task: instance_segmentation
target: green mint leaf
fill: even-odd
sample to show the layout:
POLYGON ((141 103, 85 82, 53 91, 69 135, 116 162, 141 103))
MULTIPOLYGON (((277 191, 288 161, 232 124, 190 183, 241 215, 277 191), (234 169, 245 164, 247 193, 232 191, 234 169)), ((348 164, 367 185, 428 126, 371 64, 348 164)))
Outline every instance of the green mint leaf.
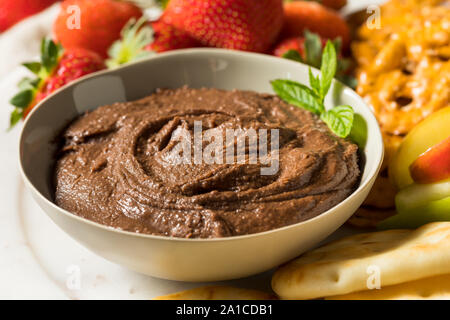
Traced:
POLYGON ((320 68, 321 63, 322 49, 322 42, 320 37, 318 34, 312 33, 307 30, 306 29, 304 33, 305 37, 305 41, 304 45, 305 49, 306 63, 316 68, 320 68))
POLYGON ((10 130, 19 122, 23 115, 23 111, 17 108, 15 108, 12 112, 10 116, 10 125, 8 129, 9 130, 10 130))
POLYGON ((296 50, 290 49, 292 50, 289 50, 285 53, 282 55, 282 59, 283 58, 303 63, 303 59, 298 51, 296 50))
POLYGON ((37 62, 30 62, 21 64, 33 73, 37 75, 40 71, 42 66, 41 63, 37 62))
POLYGON ((342 138, 346 138, 350 133, 353 125, 354 117, 354 112, 351 106, 341 105, 343 106, 338 106, 325 112, 321 114, 321 120, 325 122, 332 131, 334 133, 338 136, 342 138))
POLYGON ((31 102, 33 98, 34 94, 33 90, 29 89, 28 89, 21 91, 11 98, 10 102, 12 105, 22 109, 27 107, 31 102))
POLYGON ((324 111, 324 106, 318 100, 316 95, 313 90, 301 84, 294 81, 278 79, 271 82, 273 89, 278 96, 283 100, 298 107, 303 108, 316 114, 319 115, 324 111))
MULTIPOLYGON (((272 87, 276 94, 283 100, 289 103, 307 110, 319 115, 321 120, 325 122, 331 131, 338 136, 342 138, 350 137, 354 141, 363 149, 367 140, 367 125, 364 119, 359 115, 355 115, 352 106, 342 105, 326 111, 324 105, 325 98, 330 88, 337 71, 338 67, 337 55, 335 46, 339 48, 341 45, 340 40, 333 42, 328 40, 322 54, 321 65, 321 76, 315 76, 311 68, 309 68, 309 80, 311 88, 297 82, 289 80, 278 79, 271 82, 272 87)), ((306 32, 305 34, 309 39, 309 46, 313 47, 321 39, 310 33, 306 32)), ((344 69, 345 63, 339 67, 344 69)))
POLYGON ((354 142, 363 150, 365 146, 367 141, 368 129, 366 120, 359 114, 355 113, 354 116, 353 125, 351 131, 349 135, 349 138, 354 142))
POLYGON ((337 67, 337 57, 335 48, 332 42, 328 40, 326 45, 322 56, 321 73, 320 84, 321 88, 320 92, 321 102, 325 98, 331 86, 332 81, 336 73, 337 67))
POLYGON ((313 75, 312 70, 313 69, 309 68, 309 79, 310 85, 312 89, 317 96, 320 96, 320 80, 318 76, 317 77, 313 75))

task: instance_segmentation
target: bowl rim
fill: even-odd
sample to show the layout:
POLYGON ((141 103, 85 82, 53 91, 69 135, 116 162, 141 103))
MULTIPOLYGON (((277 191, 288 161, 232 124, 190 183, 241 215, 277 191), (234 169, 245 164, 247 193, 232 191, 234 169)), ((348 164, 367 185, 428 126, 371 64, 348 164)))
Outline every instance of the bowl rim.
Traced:
POLYGON ((169 236, 146 234, 123 230, 101 224, 79 216, 72 213, 58 206, 52 201, 48 200, 34 185, 30 180, 25 172, 22 153, 22 147, 24 143, 24 131, 33 116, 41 106, 49 101, 62 92, 70 89, 79 83, 89 79, 112 73, 119 73, 123 70, 153 61, 170 57, 177 57, 181 58, 187 55, 214 55, 218 57, 222 55, 247 58, 256 58, 266 60, 271 63, 291 64, 293 68, 301 65, 309 68, 310 66, 298 62, 280 58, 265 54, 215 48, 193 48, 189 49, 181 49, 157 54, 147 58, 126 64, 118 68, 98 71, 78 79, 59 89, 38 103, 29 114, 25 120, 21 130, 19 142, 19 168, 21 175, 27 186, 30 189, 45 202, 60 213, 78 221, 103 230, 120 234, 124 236, 131 236, 140 238, 167 241, 190 242, 201 242, 199 243, 237 241, 247 239, 261 237, 295 228, 315 222, 317 220, 324 219, 334 211, 350 202, 356 197, 358 193, 362 192, 378 173, 382 165, 384 154, 384 145, 379 125, 372 111, 355 91, 342 83, 339 80, 333 79, 333 83, 340 83, 344 90, 354 98, 361 101, 362 105, 366 106, 369 112, 368 117, 364 116, 365 120, 376 124, 374 132, 371 132, 379 142, 379 152, 375 152, 378 158, 374 160, 376 164, 367 175, 366 181, 360 183, 358 187, 349 196, 339 203, 326 211, 310 219, 293 224, 278 228, 256 233, 218 238, 182 238, 169 236))

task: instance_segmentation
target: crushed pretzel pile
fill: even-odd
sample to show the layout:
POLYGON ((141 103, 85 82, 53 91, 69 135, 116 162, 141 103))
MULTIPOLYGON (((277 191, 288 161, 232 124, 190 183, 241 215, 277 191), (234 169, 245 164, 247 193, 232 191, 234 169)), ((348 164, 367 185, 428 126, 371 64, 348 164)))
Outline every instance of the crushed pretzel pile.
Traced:
POLYGON ((350 224, 361 227, 371 227, 394 211, 395 188, 389 181, 387 170, 389 162, 407 133, 426 117, 439 109, 450 106, 450 0, 391 0, 381 7, 381 16, 379 29, 372 24, 362 24, 357 33, 357 39, 352 46, 352 51, 357 63, 356 75, 358 82, 357 93, 363 97, 376 116, 383 134, 386 151, 385 160, 379 176, 372 191, 361 210, 350 220, 350 224))

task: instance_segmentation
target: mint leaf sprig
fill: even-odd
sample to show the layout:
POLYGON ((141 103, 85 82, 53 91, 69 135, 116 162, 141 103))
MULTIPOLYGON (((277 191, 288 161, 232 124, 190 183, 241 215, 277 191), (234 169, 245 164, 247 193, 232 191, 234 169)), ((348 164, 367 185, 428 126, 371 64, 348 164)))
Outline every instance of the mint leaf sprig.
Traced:
POLYGON ((331 86, 332 82, 337 70, 337 58, 336 49, 332 41, 328 40, 325 47, 322 55, 321 68, 321 75, 314 76, 310 67, 309 72, 309 78, 310 88, 295 81, 283 79, 278 79, 271 81, 272 88, 279 97, 283 100, 298 107, 302 108, 314 113, 319 116, 321 120, 325 122, 333 133, 342 138, 346 138, 350 133, 353 125, 354 117, 354 111, 352 107, 347 105, 341 105, 333 108, 327 111, 324 105, 325 98, 331 86))

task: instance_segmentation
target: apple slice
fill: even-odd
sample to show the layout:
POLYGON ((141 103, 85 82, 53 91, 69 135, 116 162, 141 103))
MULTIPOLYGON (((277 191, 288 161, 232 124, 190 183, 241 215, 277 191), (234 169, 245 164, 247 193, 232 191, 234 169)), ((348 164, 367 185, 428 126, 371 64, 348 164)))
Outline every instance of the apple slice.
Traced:
POLYGON ((439 221, 450 221, 450 179, 445 181, 433 184, 413 184, 401 190, 396 196, 395 200, 396 204, 397 214, 381 222, 378 227, 382 229, 399 228, 414 228, 430 222, 439 221))
POLYGON ((450 196, 450 179, 445 181, 433 184, 413 184, 401 190, 396 196, 395 203, 396 201, 396 207, 399 212, 406 212, 413 209, 424 206, 431 202, 440 200, 450 196))
POLYGON ((413 180, 409 171, 409 167, 421 154, 450 136, 450 107, 445 107, 429 116, 415 127, 405 138, 389 165, 389 175, 395 186, 399 189, 401 189, 413 183, 413 180))
POLYGON ((376 226, 380 229, 415 228, 428 223, 442 221, 450 221, 450 196, 441 200, 429 202, 428 204, 412 209, 408 209, 408 211, 399 211, 399 213, 381 222, 376 226))
POLYGON ((430 184, 450 178, 450 135, 448 138, 431 148, 417 158, 410 166, 410 173, 412 178, 416 183, 423 184, 430 184))

